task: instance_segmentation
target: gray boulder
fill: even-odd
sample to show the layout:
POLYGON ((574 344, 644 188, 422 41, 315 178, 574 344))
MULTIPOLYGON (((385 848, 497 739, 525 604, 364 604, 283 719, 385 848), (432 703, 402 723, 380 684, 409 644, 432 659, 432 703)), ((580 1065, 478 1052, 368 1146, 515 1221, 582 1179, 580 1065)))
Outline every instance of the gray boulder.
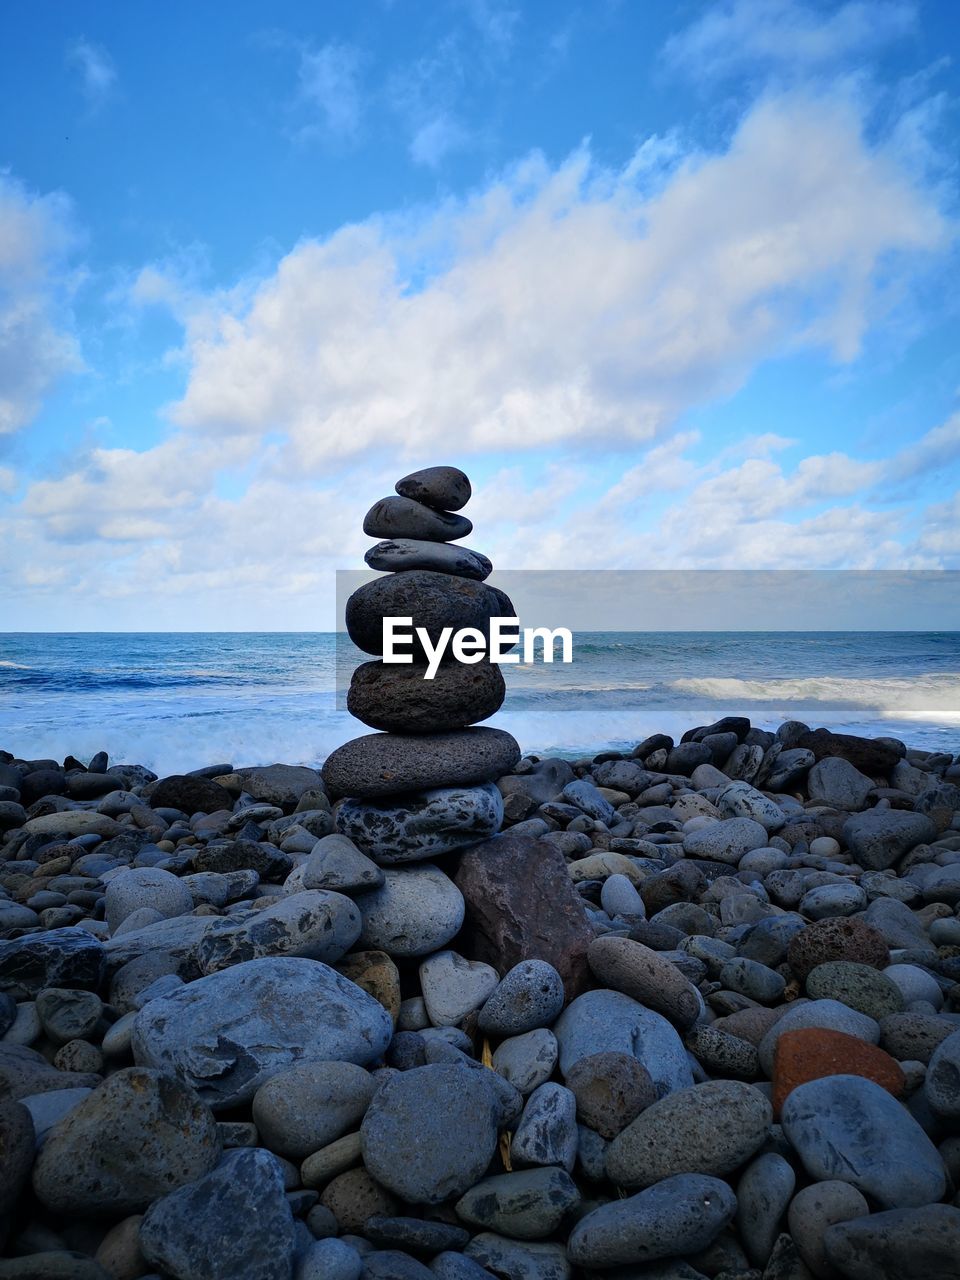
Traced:
POLYGON ((857 862, 867 870, 883 870, 893 866, 906 854, 918 845, 936 839, 936 827, 932 820, 924 814, 892 809, 874 809, 852 816, 843 826, 843 838, 857 862))
POLYGON ((660 1098, 673 1090, 685 1088, 693 1083, 690 1063, 678 1033, 667 1019, 620 992, 595 989, 577 997, 558 1018, 553 1029, 559 1045, 560 1068, 564 1077, 580 1059, 602 1052, 621 1052, 634 1056, 650 1075, 660 1098))
POLYGON ((197 958, 202 974, 210 974, 239 963, 271 956, 297 956, 332 963, 340 959, 359 937, 361 928, 360 913, 352 900, 343 894, 321 890, 305 890, 283 899, 235 923, 226 917, 213 920, 197 945, 197 958))

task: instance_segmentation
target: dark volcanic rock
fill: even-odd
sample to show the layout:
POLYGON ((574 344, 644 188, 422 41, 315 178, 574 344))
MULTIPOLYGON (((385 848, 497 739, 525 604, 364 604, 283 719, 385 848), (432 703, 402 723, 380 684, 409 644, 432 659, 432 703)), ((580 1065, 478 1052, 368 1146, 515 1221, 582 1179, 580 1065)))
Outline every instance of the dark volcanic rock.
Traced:
POLYGON ((233 809, 233 798, 225 788, 210 779, 185 775, 172 775, 157 782, 150 795, 150 803, 153 808, 174 808, 188 814, 233 809))
POLYGON ((822 727, 803 734, 794 745, 812 751, 817 761, 830 756, 840 757, 852 764, 861 772, 871 776, 888 775, 901 757, 901 753, 887 742, 853 735, 835 733, 822 727))
POLYGON ((819 965, 829 961, 841 960, 857 962, 878 969, 884 968, 889 962, 889 948, 883 934, 862 920, 832 917, 811 924, 794 936, 789 943, 787 957, 791 968, 802 980, 819 965))
POLYGON ((372 662, 361 664, 353 673, 346 706, 353 716, 375 729, 398 733, 434 733, 460 729, 486 719, 499 709, 505 697, 505 684, 499 665, 487 662, 468 665, 456 661, 440 665, 432 681, 424 679, 426 664, 401 665, 372 662))
POLYGON ((19 1000, 30 999, 44 987, 60 987, 96 990, 100 984, 103 966, 103 946, 94 936, 82 928, 72 926, 22 936, 15 940, 0 942, 0 988, 19 1000))
POLYGON ((938 1203, 907 1209, 895 1209, 829 1225, 824 1233, 823 1244, 828 1259, 847 1280, 874 1280, 882 1276, 895 1276, 902 1280, 954 1280, 960 1270, 960 1208, 938 1203))
POLYGON ((471 957, 491 963, 502 976, 523 959, 543 959, 554 966, 563 980, 568 1000, 585 988, 590 978, 585 953, 594 935, 585 916, 582 901, 572 884, 564 858, 553 843, 507 833, 473 847, 464 854, 454 880, 466 901, 467 927, 472 939, 471 957))
POLYGON ((375 802, 346 799, 338 806, 336 816, 337 830, 382 866, 423 860, 490 837, 497 833, 503 821, 503 805, 500 793, 491 782, 479 787, 441 788, 388 801, 375 802))
POLYGON ((407 475, 395 484, 397 494, 439 510, 458 511, 469 501, 472 491, 470 481, 464 472, 452 466, 432 466, 407 475))
POLYGON ((198 851, 193 860, 193 867, 199 872, 228 873, 243 870, 256 871, 261 878, 271 881, 283 880, 293 868, 293 859, 273 846, 249 840, 238 839, 222 845, 211 845, 198 851))
POLYGON ((420 735, 373 734, 352 740, 335 750, 325 762, 322 772, 325 785, 334 794, 374 798, 446 787, 471 786, 493 780, 510 771, 520 757, 520 749, 514 738, 504 731, 490 728, 470 728, 448 733, 420 735))
POLYGON ((363 530, 368 536, 384 539, 409 539, 439 542, 449 542, 468 536, 472 530, 472 522, 465 517, 434 509, 410 498, 392 495, 377 501, 364 518, 363 530))
MULTIPOLYGON (((35 1154, 35 1134, 30 1112, 17 1101, 3 1100, 0 1104, 0 1220, 4 1217, 15 1204, 32 1166, 35 1154)), ((3 1229, 0 1224, 0 1243, 2 1243, 3 1229)))
MULTIPOLYGON (((351 639, 364 652, 379 656, 383 650, 382 622, 384 617, 408 617, 412 618, 411 631, 423 627, 435 645, 443 628, 476 628, 487 638, 490 617, 516 616, 512 604, 502 592, 482 582, 446 573, 417 569, 376 579, 359 588, 348 600, 345 612, 346 627, 351 639)), ((415 659, 426 660, 422 648, 415 642, 409 650, 415 659)))
POLYGON ((482 581, 490 575, 493 567, 491 561, 480 553, 465 547, 414 539, 394 539, 379 542, 365 554, 365 561, 373 569, 386 572, 397 572, 422 569, 435 571, 482 581))

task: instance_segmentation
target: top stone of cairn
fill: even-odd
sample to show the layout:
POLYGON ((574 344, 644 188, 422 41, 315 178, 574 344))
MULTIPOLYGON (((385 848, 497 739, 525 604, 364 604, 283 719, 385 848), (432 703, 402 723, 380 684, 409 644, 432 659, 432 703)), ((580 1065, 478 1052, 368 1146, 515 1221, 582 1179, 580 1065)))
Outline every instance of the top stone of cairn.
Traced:
POLYGON ((448 466, 433 466, 412 473, 399 480, 395 485, 396 493, 402 497, 412 499, 439 511, 458 511, 470 500, 472 489, 468 477, 459 469, 448 466))

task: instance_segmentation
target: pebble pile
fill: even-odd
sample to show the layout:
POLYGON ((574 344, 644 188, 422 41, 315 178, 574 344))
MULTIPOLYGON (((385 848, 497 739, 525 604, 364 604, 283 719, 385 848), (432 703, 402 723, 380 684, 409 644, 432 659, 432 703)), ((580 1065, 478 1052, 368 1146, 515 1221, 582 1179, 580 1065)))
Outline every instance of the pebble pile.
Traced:
MULTIPOLYGON (((790 722, 771 733, 739 717, 578 761, 472 751, 476 721, 504 696, 488 671, 454 695, 454 671, 434 724, 425 692, 374 661, 356 677, 351 701, 387 746, 342 748, 323 768, 215 766, 162 780, 134 763, 0 759, 0 1276, 32 1280, 557 1280, 608 1275, 626 1280, 958 1280, 960 1256, 960 760, 790 722)), ((434 538, 465 536, 461 474, 437 469, 406 479, 366 522, 386 538, 369 558, 393 573, 371 587, 408 593, 406 613, 455 608, 464 581, 482 586, 485 560, 434 538)), ((352 627, 384 605, 367 587, 352 604, 352 627)), ((465 594, 475 618, 493 603, 465 594)))

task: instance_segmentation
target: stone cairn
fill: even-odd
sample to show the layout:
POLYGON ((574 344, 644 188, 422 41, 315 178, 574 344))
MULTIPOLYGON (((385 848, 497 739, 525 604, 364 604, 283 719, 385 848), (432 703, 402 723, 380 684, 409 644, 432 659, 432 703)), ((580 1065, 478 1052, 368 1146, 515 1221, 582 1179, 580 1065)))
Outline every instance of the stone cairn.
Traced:
POLYGON ((384 617, 408 617, 436 643, 443 628, 474 627, 488 637, 490 618, 515 614, 507 595, 485 583, 493 565, 483 554, 450 543, 471 534, 472 522, 458 513, 472 496, 469 479, 457 468, 437 465, 411 474, 396 483, 396 494, 377 501, 364 519, 364 533, 382 539, 365 554, 366 564, 387 574, 359 588, 346 603, 346 626, 353 643, 378 659, 361 664, 353 674, 348 697, 349 712, 378 732, 351 740, 332 753, 322 771, 329 792, 343 798, 337 808, 337 829, 383 865, 423 860, 483 840, 500 830, 504 802, 494 780, 510 771, 520 758, 520 748, 509 732, 474 726, 499 710, 506 692, 499 666, 486 660, 466 665, 447 652, 433 680, 425 679, 426 653, 415 641, 410 665, 382 662, 384 617))

